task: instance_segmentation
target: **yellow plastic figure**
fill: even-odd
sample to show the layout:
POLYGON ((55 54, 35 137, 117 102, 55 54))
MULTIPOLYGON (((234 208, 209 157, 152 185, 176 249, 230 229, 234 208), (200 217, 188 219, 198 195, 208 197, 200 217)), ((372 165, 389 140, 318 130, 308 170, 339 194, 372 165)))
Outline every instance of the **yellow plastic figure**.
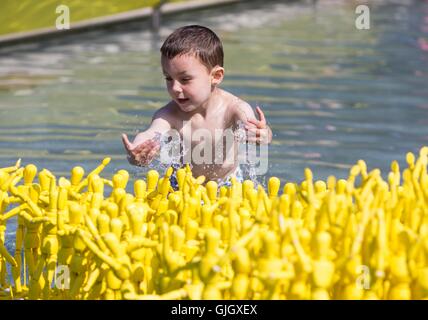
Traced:
POLYGON ((314 253, 313 264, 313 271, 311 279, 312 285, 312 299, 319 300, 328 300, 331 298, 329 292, 330 287, 333 285, 333 279, 335 268, 335 264, 328 258, 329 254, 331 242, 331 237, 329 233, 326 232, 322 232, 315 235, 314 253))
POLYGON ((249 291, 250 273, 252 268, 249 254, 247 248, 239 247, 235 253, 235 256, 232 262, 233 269, 234 273, 231 290, 231 298, 239 300, 247 299, 249 295, 249 291))
POLYGON ((29 268, 28 270, 31 276, 32 274, 38 254, 35 250, 31 250, 29 247, 38 248, 39 244, 38 225, 32 225, 29 229, 25 230, 26 222, 23 217, 23 214, 34 212, 41 214, 36 205, 39 194, 39 188, 37 185, 33 185, 33 181, 37 173, 36 165, 30 164, 25 167, 23 172, 24 184, 12 189, 12 192, 17 193, 23 201, 27 200, 27 202, 11 210, 3 218, 8 219, 18 213, 15 248, 15 255, 16 265, 12 266, 12 275, 14 280, 17 297, 22 293, 21 269, 24 269, 24 284, 25 286, 26 265, 22 263, 22 250, 24 246, 25 259, 29 268))
POLYGON ((6 222, 3 218, 3 214, 6 209, 8 205, 8 201, 7 194, 0 190, 0 288, 7 288, 8 286, 6 279, 6 262, 8 262, 14 267, 18 266, 16 261, 12 255, 8 252, 5 246, 5 242, 6 222))
POLYGON ((202 294, 202 299, 222 299, 222 294, 217 282, 220 278, 219 273, 221 268, 217 265, 220 259, 219 257, 221 252, 219 247, 220 239, 220 235, 218 231, 214 229, 209 229, 205 234, 205 251, 202 257, 200 262, 199 273, 200 278, 204 284, 204 288, 202 294))
POLYGON ((411 300, 411 290, 410 283, 411 281, 410 272, 407 261, 407 251, 410 245, 410 240, 406 231, 402 231, 399 236, 399 240, 397 244, 397 248, 395 253, 393 253, 390 262, 390 286, 388 294, 388 299, 393 300, 411 300))
MULTIPOLYGON (((33 274, 31 278, 29 294, 29 299, 38 299, 41 293, 39 290, 39 283, 43 285, 40 289, 43 290, 43 298, 48 299, 55 272, 57 260, 57 255, 59 247, 57 235, 57 216, 58 194, 58 190, 56 184, 56 179, 52 176, 50 181, 49 198, 49 205, 44 216, 36 221, 41 221, 43 224, 42 233, 43 237, 41 251, 41 255, 38 260, 33 274), (40 279, 43 273, 44 280, 41 283, 40 279)), ((30 218, 29 222, 33 224, 36 218, 30 218)))

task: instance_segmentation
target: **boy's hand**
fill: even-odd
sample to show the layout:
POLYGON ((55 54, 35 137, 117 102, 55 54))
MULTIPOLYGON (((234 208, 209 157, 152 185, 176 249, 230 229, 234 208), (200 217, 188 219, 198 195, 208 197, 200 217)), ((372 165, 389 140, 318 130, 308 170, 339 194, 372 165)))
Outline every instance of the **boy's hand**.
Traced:
POLYGON ((129 141, 126 134, 122 134, 122 140, 125 148, 128 154, 128 160, 131 164, 139 166, 144 166, 149 164, 156 156, 160 149, 160 143, 152 139, 146 140, 139 144, 134 144, 129 141))
POLYGON ((260 120, 254 119, 248 119, 245 128, 247 131, 247 141, 258 144, 266 144, 270 143, 272 138, 270 130, 266 123, 266 120, 264 114, 261 109, 257 105, 256 110, 259 116, 260 120))

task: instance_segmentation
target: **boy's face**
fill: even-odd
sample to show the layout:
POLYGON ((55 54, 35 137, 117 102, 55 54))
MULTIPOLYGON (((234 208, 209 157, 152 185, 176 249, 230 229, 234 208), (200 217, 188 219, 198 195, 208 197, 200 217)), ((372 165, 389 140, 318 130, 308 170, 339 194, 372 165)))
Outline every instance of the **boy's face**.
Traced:
POLYGON ((198 58, 191 54, 186 54, 177 56, 172 59, 169 59, 162 56, 161 62, 166 81, 167 89, 171 97, 177 104, 182 111, 187 112, 191 112, 198 108, 209 99, 213 89, 213 85, 218 84, 218 80, 213 74, 213 72, 208 70, 206 66, 201 63, 198 58))

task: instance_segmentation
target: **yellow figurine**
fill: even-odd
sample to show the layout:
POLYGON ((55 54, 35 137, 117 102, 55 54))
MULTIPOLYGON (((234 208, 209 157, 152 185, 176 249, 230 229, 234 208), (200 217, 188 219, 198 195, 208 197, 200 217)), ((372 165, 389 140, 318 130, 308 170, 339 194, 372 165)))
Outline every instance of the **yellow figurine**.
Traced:
POLYGON ((331 244, 331 237, 329 233, 325 232, 322 232, 315 235, 314 252, 314 257, 312 262, 313 270, 311 278, 312 288, 312 299, 319 300, 328 300, 331 298, 329 292, 330 287, 333 285, 333 278, 335 270, 335 266, 333 262, 328 257, 331 244))
MULTIPOLYGON (((43 224, 42 233, 43 237, 41 249, 41 255, 38 260, 36 267, 32 276, 30 284, 29 297, 31 299, 38 299, 40 294, 39 290, 40 278, 43 272, 44 280, 42 289, 43 291, 43 299, 48 299, 55 273, 57 261, 57 256, 59 248, 57 233, 57 216, 58 194, 58 189, 56 185, 56 179, 51 176, 49 195, 49 204, 42 222, 43 224)), ((29 222, 33 222, 37 218, 32 218, 29 222)))
POLYGON ((219 262, 220 250, 219 246, 220 242, 220 235, 218 231, 214 229, 209 229, 205 234, 205 250, 203 255, 200 261, 199 272, 199 276, 204 284, 204 288, 202 294, 202 299, 222 299, 222 294, 218 285, 219 276, 220 268, 217 264, 219 262))
POLYGON ((407 233, 404 231, 402 231, 399 236, 399 240, 397 244, 397 248, 395 253, 393 253, 390 262, 390 276, 389 276, 391 284, 389 290, 387 299, 392 300, 409 300, 412 298, 411 293, 411 288, 410 284, 411 280, 410 273, 407 260, 408 262, 407 252, 409 248, 410 244, 410 240, 407 233))
POLYGON ((234 273, 231 290, 231 298, 239 300, 247 299, 249 294, 249 285, 250 279, 249 275, 252 269, 250 257, 247 249, 240 246, 234 254, 235 256, 232 262, 233 269, 234 273))
POLYGON ((16 261, 12 255, 8 252, 5 246, 5 242, 6 222, 3 218, 3 214, 6 209, 8 205, 8 198, 6 192, 0 191, 0 288, 7 288, 8 286, 6 279, 6 262, 9 262, 15 269, 18 265, 16 261))

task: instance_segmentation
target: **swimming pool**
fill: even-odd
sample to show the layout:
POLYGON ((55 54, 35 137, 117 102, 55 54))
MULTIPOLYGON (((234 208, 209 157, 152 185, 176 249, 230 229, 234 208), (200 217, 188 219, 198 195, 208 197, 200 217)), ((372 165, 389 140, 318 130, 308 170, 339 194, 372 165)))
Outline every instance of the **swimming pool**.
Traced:
POLYGON ((361 159, 365 159, 370 169, 377 167, 385 174, 394 158, 404 165, 405 153, 409 151, 417 152, 421 146, 428 144, 428 53, 423 45, 428 38, 428 2, 414 0, 402 1, 383 0, 371 5, 371 30, 357 30, 354 25, 356 2, 346 1, 320 0, 314 7, 310 2, 297 2, 253 1, 210 10, 182 14, 166 19, 158 35, 149 31, 147 23, 139 23, 42 42, 4 48, 0 51, 0 167, 12 165, 20 157, 24 164, 35 163, 39 169, 46 167, 58 176, 69 176, 69 169, 78 164, 88 170, 94 167, 106 156, 112 156, 112 164, 103 172, 107 176, 124 167, 139 176, 145 175, 146 169, 130 168, 119 136, 123 132, 132 134, 148 125, 154 110, 168 101, 159 61, 159 48, 164 38, 176 27, 193 23, 204 24, 216 31, 222 39, 225 47, 226 76, 222 87, 249 101, 254 107, 258 104, 263 108, 274 133, 274 141, 269 150, 269 176, 275 175, 286 181, 302 181, 304 167, 311 167, 315 179, 326 179, 330 174, 340 178, 346 177, 352 164, 361 159))

